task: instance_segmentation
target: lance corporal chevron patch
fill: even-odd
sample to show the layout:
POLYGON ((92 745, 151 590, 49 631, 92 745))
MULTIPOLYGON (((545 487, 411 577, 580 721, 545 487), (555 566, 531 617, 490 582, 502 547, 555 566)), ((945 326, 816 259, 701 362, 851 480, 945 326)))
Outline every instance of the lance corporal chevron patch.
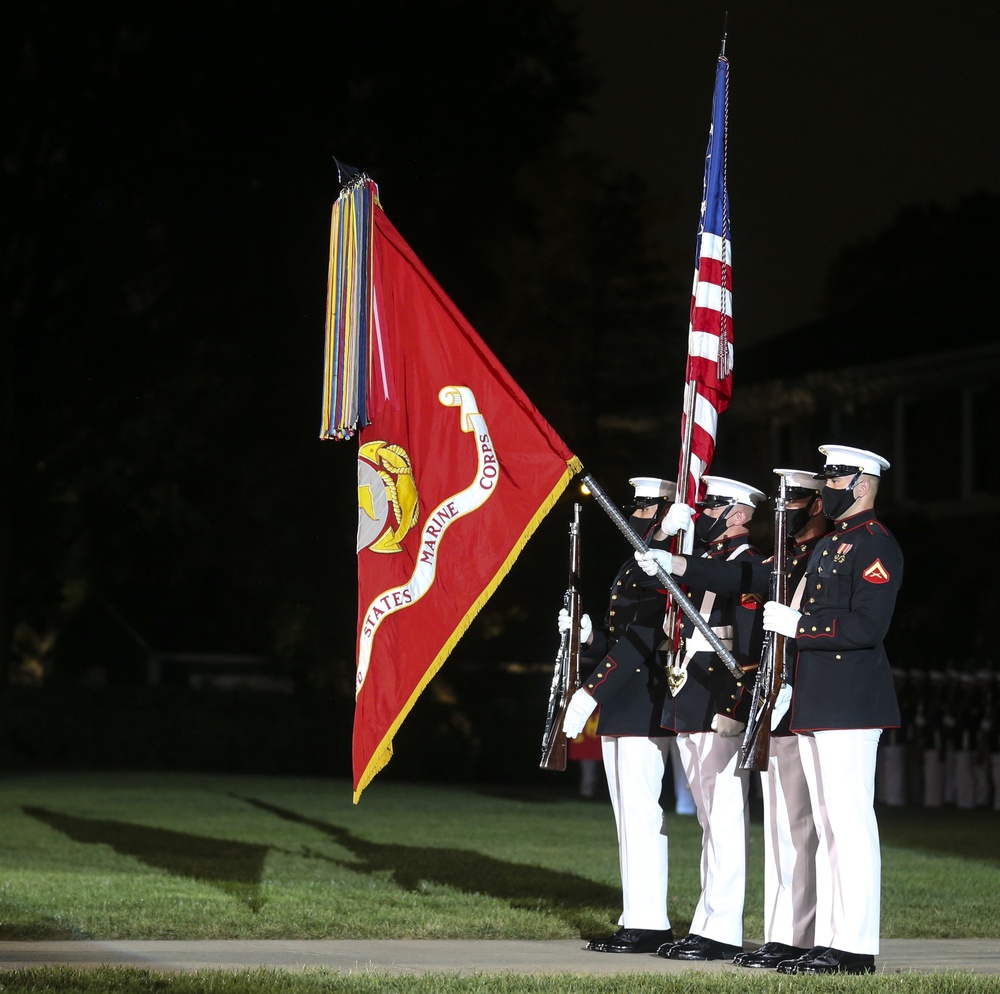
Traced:
POLYGON ((890 576, 880 559, 876 559, 873 563, 864 570, 862 575, 864 579, 872 583, 881 584, 889 581, 890 576))

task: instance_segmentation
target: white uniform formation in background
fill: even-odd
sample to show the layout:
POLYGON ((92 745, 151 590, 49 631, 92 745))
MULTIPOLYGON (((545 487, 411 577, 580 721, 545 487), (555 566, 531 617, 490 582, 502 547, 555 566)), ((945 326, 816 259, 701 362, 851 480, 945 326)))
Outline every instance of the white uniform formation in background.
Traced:
POLYGON ((929 807, 953 806, 961 809, 988 808, 1000 811, 1000 722, 997 715, 997 702, 1000 697, 1000 676, 990 668, 973 673, 953 669, 931 671, 894 669, 893 674, 902 717, 901 727, 886 734, 880 744, 876 777, 876 800, 888 806, 911 805, 929 807))

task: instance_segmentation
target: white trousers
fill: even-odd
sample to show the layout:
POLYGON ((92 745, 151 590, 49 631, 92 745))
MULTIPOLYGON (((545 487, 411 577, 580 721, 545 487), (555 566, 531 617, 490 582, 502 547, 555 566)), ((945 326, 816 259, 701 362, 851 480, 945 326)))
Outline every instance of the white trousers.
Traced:
POLYGON ((975 807, 974 753, 969 749, 955 749, 954 756, 955 804, 958 809, 970 809, 975 807))
POLYGON ((724 737, 714 732, 678 733, 677 744, 702 830, 702 847, 700 873, 702 890, 691 923, 691 932, 729 945, 742 945, 744 901, 749 842, 747 807, 749 771, 737 769, 741 737, 724 737))
POLYGON ((670 743, 670 737, 602 736, 602 751, 608 787, 616 823, 623 897, 623 909, 618 925, 628 928, 665 930, 670 928, 667 906, 668 872, 668 840, 664 812, 659 801, 670 743))
POLYGON ((906 766, 907 752, 905 744, 897 743, 884 743, 879 747, 876 770, 876 799, 888 806, 905 806, 907 799, 906 766))
POLYGON ((956 761, 956 751, 953 745, 947 745, 944 750, 943 779, 943 800, 946 805, 955 805, 957 800, 956 761))
POLYGON ((815 861, 818 841, 799 749, 798 736, 771 736, 768 768, 760 773, 763 799, 764 858, 764 940, 808 949, 814 946, 816 895, 815 861))
POLYGON ((923 803, 925 807, 939 807, 943 804, 944 790, 944 765, 937 749, 925 749, 924 754, 923 778, 924 782, 923 803))
POLYGON ((676 738, 672 738, 670 750, 671 767, 673 776, 676 802, 675 812, 680 815, 696 815, 696 808, 677 747, 676 738))
POLYGON ((797 737, 817 833, 815 945, 861 954, 879 953, 881 862, 878 827, 874 809, 874 785, 877 750, 881 729, 822 730, 797 737))

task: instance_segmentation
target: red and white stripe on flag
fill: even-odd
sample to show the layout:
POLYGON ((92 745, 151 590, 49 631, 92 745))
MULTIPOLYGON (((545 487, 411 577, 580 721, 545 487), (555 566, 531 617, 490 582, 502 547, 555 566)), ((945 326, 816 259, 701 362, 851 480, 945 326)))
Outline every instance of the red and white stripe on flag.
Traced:
POLYGON ((712 122, 706 158, 704 186, 690 314, 685 404, 682 422, 682 439, 687 437, 689 413, 693 413, 688 480, 682 491, 688 504, 693 504, 701 495, 701 478, 709 469, 714 454, 719 414, 728 407, 732 390, 733 344, 731 250, 728 193, 726 183, 726 142, 728 87, 728 61, 722 56, 718 61, 714 94, 712 122))
POLYGON ((695 281, 692 301, 686 381, 686 390, 694 392, 693 403, 685 404, 685 411, 694 411, 691 450, 690 475, 687 492, 692 500, 698 498, 700 480, 710 467, 714 453, 717 434, 718 415, 729 406, 732 387, 732 341, 731 278, 728 241, 713 235, 703 239, 701 262, 695 281))

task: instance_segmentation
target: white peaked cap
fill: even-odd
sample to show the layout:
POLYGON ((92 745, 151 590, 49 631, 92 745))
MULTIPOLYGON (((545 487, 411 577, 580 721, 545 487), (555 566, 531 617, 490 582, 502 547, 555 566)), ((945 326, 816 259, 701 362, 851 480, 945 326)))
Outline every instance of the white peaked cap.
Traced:
POLYGON ((759 490, 743 483, 723 477, 705 475, 701 478, 706 484, 706 499, 714 497, 732 499, 739 503, 756 507, 759 502, 766 499, 766 495, 759 490))
POLYGON ((670 481, 651 477, 636 477, 629 480, 629 484, 635 489, 635 498, 655 498, 664 497, 674 501, 676 494, 676 484, 670 481))
MULTIPOLYGON (((819 446, 819 451, 825 455, 824 467, 819 476, 829 477, 829 467, 847 467, 857 469, 864 473, 877 477, 881 475, 881 470, 890 468, 890 463, 886 459, 868 450, 846 446, 829 444, 819 446)), ((848 475, 844 473, 838 475, 848 475)))
POLYGON ((817 494, 823 486, 817 479, 815 474, 807 471, 781 468, 776 468, 772 471, 778 476, 785 478, 787 488, 791 489, 804 490, 817 494))

